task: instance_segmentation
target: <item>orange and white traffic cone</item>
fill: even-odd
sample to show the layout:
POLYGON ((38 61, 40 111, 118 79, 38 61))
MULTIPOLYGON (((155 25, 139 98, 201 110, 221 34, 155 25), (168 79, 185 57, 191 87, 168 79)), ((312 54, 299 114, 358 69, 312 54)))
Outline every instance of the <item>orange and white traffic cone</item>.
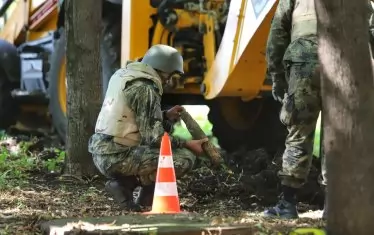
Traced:
POLYGON ((180 213, 180 206, 175 173, 172 153, 170 140, 168 135, 166 132, 162 138, 157 172, 155 186, 152 208, 151 212, 146 212, 146 214, 161 214, 165 213, 167 214, 180 213))

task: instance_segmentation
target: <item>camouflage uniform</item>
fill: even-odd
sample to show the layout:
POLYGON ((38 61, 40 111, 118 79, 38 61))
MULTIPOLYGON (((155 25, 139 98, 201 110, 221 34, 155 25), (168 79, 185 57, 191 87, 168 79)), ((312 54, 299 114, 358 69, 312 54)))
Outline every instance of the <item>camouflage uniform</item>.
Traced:
POLYGON ((292 26, 292 16, 295 0, 281 0, 274 16, 267 45, 267 56, 269 74, 273 80, 280 80, 285 79, 288 85, 288 89, 284 99, 280 115, 281 122, 287 126, 289 133, 286 140, 286 149, 283 155, 283 164, 282 169, 279 173, 283 184, 291 187, 298 188, 302 186, 306 179, 311 165, 313 145, 314 132, 319 113, 321 109, 320 85, 318 77, 313 75, 318 62, 317 41, 317 36, 313 35, 301 37, 291 42, 290 33, 292 26))
MULTIPOLYGON (((164 118, 166 114, 161 111, 161 96, 153 82, 149 80, 139 79, 135 79, 129 83, 127 88, 123 91, 129 108, 135 112, 136 121, 141 137, 139 146, 128 147, 114 142, 112 136, 99 133, 95 133, 90 139, 89 144, 89 150, 93 155, 94 162, 101 173, 109 178, 115 178, 119 176, 129 176, 134 175, 138 177, 142 185, 148 185, 155 181, 156 174, 161 141, 160 142, 165 130, 171 133, 172 129, 172 124, 164 118)), ((186 141, 170 136, 174 162, 175 171, 177 177, 181 176, 193 168, 196 158, 194 154, 183 147, 186 141)), ((134 68, 136 64, 141 64, 137 62, 128 65, 127 68, 134 68)), ((112 76, 119 76, 122 69, 112 76)))
MULTIPOLYGON (((315 69, 318 65, 318 47, 316 14, 314 8, 314 0, 280 0, 275 14, 273 19, 267 44, 266 58, 268 63, 268 73, 273 81, 273 95, 277 100, 282 92, 282 88, 278 94, 276 86, 288 85, 282 101, 283 105, 280 114, 280 120, 287 128, 289 133, 286 139, 286 147, 283 157, 282 169, 279 173, 283 187, 283 197, 276 206, 265 210, 265 216, 279 216, 285 218, 297 218, 296 201, 294 197, 296 193, 295 189, 299 188, 305 183, 311 167, 314 136, 314 132, 319 113, 322 107, 320 85, 320 80, 319 71, 315 69)), ((323 185, 327 185, 326 164, 323 147, 321 146, 322 179, 320 183, 323 185)), ((326 218, 326 212, 327 204, 325 199, 325 204, 323 218, 326 218)), ((370 16, 373 12, 373 8, 370 6, 370 16)), ((373 20, 370 20, 371 29, 373 20)))
MULTIPOLYGON (((273 80, 281 79, 285 78, 288 85, 288 89, 284 99, 280 115, 280 119, 283 124, 287 126, 289 133, 286 140, 286 149, 283 155, 283 164, 282 169, 279 173, 283 185, 299 188, 304 184, 309 172, 312 160, 313 143, 316 124, 321 107, 321 102, 320 83, 319 76, 313 74, 318 63, 317 40, 317 35, 305 36, 291 42, 290 37, 290 33, 292 25, 292 13, 294 8, 295 0, 280 0, 276 14, 273 20, 267 45, 267 51, 268 71, 273 80)), ((321 184, 326 185, 327 183, 325 158, 323 152, 323 148, 321 148, 322 168, 322 177, 321 184)), ((370 31, 372 31, 373 25, 373 9, 368 1, 368 6, 370 31)))
POLYGON ((265 216, 278 216, 282 218, 298 218, 296 206, 296 189, 301 187, 305 182, 309 173, 312 160, 314 133, 319 113, 321 109, 321 101, 319 76, 315 76, 315 70, 318 63, 317 28, 317 24, 316 15, 314 7, 314 0, 280 0, 273 18, 267 44, 266 58, 268 65, 268 72, 273 82, 273 95, 276 100, 282 101, 282 107, 280 113, 280 120, 288 128, 288 134, 286 138, 286 148, 283 154, 283 159, 282 170, 278 172, 283 188, 283 198, 273 207, 266 209, 264 213, 265 216))

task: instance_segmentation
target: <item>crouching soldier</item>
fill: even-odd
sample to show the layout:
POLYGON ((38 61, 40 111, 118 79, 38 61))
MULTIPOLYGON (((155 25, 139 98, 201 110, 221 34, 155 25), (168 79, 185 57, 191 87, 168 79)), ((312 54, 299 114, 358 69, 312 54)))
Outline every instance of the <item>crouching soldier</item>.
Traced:
MULTIPOLYGON (((95 134, 89 139, 89 151, 93 156, 94 163, 101 173, 109 179, 105 187, 122 209, 133 211, 140 211, 142 206, 150 206, 153 198, 161 140, 165 131, 170 133, 174 122, 179 120, 179 113, 184 108, 176 106, 166 111, 161 111, 161 97, 164 91, 172 88, 175 77, 183 76, 183 58, 176 49, 165 45, 156 45, 149 49, 141 61, 129 63, 126 67, 118 70, 111 77, 102 107, 96 123, 95 134), (133 191, 137 186, 141 186, 140 194, 137 200, 133 201, 133 191)), ((201 145, 208 139, 184 141, 175 137, 170 137, 172 149, 176 176, 180 177, 190 171, 195 163, 196 157, 203 152, 201 145)))

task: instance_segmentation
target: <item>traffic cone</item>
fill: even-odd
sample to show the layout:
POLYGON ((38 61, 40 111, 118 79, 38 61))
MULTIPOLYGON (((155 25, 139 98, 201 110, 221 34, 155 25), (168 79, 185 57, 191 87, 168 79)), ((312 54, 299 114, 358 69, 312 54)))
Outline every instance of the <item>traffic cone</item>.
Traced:
POLYGON ((172 153, 170 140, 168 134, 165 132, 162 138, 156 178, 154 194, 152 206, 152 210, 150 212, 146 212, 146 214, 169 214, 180 213, 180 206, 175 173, 172 153))

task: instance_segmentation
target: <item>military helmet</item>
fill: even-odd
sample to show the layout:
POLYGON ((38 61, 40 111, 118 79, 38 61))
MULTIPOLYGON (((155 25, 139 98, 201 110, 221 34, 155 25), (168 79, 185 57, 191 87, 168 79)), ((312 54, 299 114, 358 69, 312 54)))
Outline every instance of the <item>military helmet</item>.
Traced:
POLYGON ((155 45, 150 48, 146 53, 142 59, 141 62, 147 64, 153 68, 161 71, 167 73, 172 73, 176 72, 180 73, 184 73, 183 68, 183 59, 181 55, 178 50, 170 46, 166 45, 158 44, 160 45, 155 45))

